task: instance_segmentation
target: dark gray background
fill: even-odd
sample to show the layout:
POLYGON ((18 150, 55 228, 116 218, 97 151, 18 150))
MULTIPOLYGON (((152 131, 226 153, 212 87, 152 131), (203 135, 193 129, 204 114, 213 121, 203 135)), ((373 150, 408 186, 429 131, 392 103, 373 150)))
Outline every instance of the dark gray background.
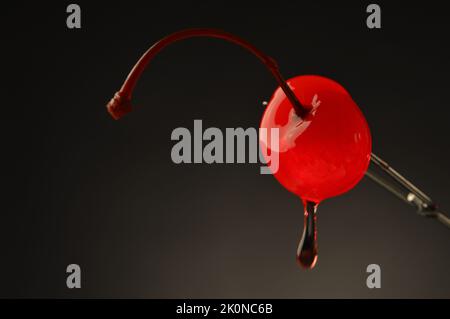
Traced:
POLYGON ((68 30, 65 26, 67 1, 53 4, 41 1, 2 6, 1 13, 3 87, 2 92, 2 202, 0 226, 0 297, 151 297, 348 298, 450 298, 450 231, 439 224, 415 215, 414 211, 366 179, 345 195, 325 201, 319 209, 319 262, 312 272, 298 269, 294 257, 302 226, 302 207, 299 200, 280 186, 272 176, 260 176, 258 164, 213 165, 175 165, 170 160, 171 131, 178 126, 193 127, 193 119, 203 119, 204 127, 257 127, 263 113, 261 102, 269 98, 277 85, 258 60, 240 48, 215 39, 194 39, 173 45, 154 60, 137 87, 134 102, 139 108, 119 122, 112 121, 104 107, 141 54, 153 43, 168 33, 189 27, 215 27, 240 35, 275 58, 286 78, 307 73, 331 77, 347 88, 366 116, 373 134, 373 150, 431 194, 445 209, 450 210, 449 121, 448 99, 450 62, 448 13, 439 3, 382 3, 382 30, 369 30, 365 25, 367 2, 334 2, 312 1, 232 3, 225 1, 206 2, 104 1, 78 2, 82 9, 82 30, 68 30), (82 290, 67 290, 65 267, 72 262, 82 266, 82 290), (382 289, 371 290, 366 287, 366 267, 373 262, 382 266, 382 289))

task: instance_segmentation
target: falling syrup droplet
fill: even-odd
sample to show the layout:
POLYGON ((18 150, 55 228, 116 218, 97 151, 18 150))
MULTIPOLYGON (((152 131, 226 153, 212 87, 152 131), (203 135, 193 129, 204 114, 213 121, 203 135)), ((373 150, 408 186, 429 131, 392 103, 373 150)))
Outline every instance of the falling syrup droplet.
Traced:
POLYGON ((317 245, 317 239, 316 214, 318 205, 319 204, 311 201, 304 201, 304 227, 303 234, 298 247, 297 252, 297 260, 300 265, 304 268, 308 269, 312 269, 315 265, 317 261, 318 254, 317 245))

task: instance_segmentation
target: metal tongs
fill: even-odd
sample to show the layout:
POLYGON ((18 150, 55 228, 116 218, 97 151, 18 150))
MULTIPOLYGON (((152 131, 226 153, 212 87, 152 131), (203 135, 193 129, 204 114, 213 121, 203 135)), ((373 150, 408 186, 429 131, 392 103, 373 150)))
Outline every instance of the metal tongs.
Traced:
POLYGON ((391 167, 389 164, 373 153, 371 155, 371 164, 366 172, 366 175, 375 182, 406 203, 417 208, 417 213, 424 217, 434 218, 446 226, 450 228, 450 219, 436 204, 432 199, 417 187, 391 167))

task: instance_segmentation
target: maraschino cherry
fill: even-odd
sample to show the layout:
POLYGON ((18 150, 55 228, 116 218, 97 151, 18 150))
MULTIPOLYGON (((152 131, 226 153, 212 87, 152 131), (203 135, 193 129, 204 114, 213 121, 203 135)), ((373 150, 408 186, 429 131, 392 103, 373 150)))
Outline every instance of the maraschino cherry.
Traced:
MULTIPOLYGON (((279 128, 279 166, 274 175, 283 186, 301 198, 305 207, 305 217, 303 237, 299 246, 297 257, 301 265, 307 268, 312 268, 317 260, 317 246, 316 215, 317 205, 323 200, 343 193, 354 187, 364 175, 369 164, 371 151, 371 140, 370 131, 363 115, 346 90, 339 84, 325 77, 311 76, 298 76, 287 81, 302 105, 308 107, 308 113, 302 117, 297 115, 292 105, 280 89, 276 90, 266 109, 261 122, 261 128, 279 128)), ((262 148, 263 155, 267 156, 266 151, 273 152, 270 148, 271 140, 260 141, 265 144, 262 148)))
MULTIPOLYGON (((279 162, 278 171, 273 174, 283 186, 301 198, 305 207, 304 230, 297 254, 297 261, 305 268, 313 268, 317 260, 317 243, 316 212, 318 204, 325 199, 344 193, 354 187, 363 176, 369 164, 371 151, 371 140, 369 128, 361 112, 346 90, 336 82, 320 76, 298 76, 286 82, 280 73, 276 62, 246 41, 229 33, 212 29, 189 29, 173 33, 154 44, 140 59, 130 73, 121 88, 107 106, 108 110, 115 120, 131 111, 131 96, 137 81, 151 59, 165 47, 174 42, 193 37, 210 37, 222 39, 240 45, 258 57, 266 66, 275 78, 279 85, 265 111, 260 128, 279 128, 279 162)), ((272 151, 268 146, 272 145, 268 139, 267 144, 262 150, 272 151)))

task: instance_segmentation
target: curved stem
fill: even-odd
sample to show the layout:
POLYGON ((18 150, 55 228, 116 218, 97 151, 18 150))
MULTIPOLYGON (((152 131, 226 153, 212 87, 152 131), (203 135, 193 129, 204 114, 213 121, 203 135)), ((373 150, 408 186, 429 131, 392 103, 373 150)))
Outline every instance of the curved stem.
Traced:
POLYGON ((209 37, 221 39, 231 42, 245 48, 261 60, 266 66, 275 78, 282 89, 293 106, 298 116, 303 117, 307 114, 308 110, 302 105, 288 85, 280 73, 276 62, 270 57, 265 54, 248 42, 234 35, 220 30, 210 29, 186 29, 174 33, 160 40, 147 50, 133 68, 119 91, 115 95, 113 99, 107 105, 109 111, 114 118, 118 119, 131 110, 131 99, 133 91, 138 80, 148 64, 160 51, 170 44, 182 40, 194 37, 209 37))

